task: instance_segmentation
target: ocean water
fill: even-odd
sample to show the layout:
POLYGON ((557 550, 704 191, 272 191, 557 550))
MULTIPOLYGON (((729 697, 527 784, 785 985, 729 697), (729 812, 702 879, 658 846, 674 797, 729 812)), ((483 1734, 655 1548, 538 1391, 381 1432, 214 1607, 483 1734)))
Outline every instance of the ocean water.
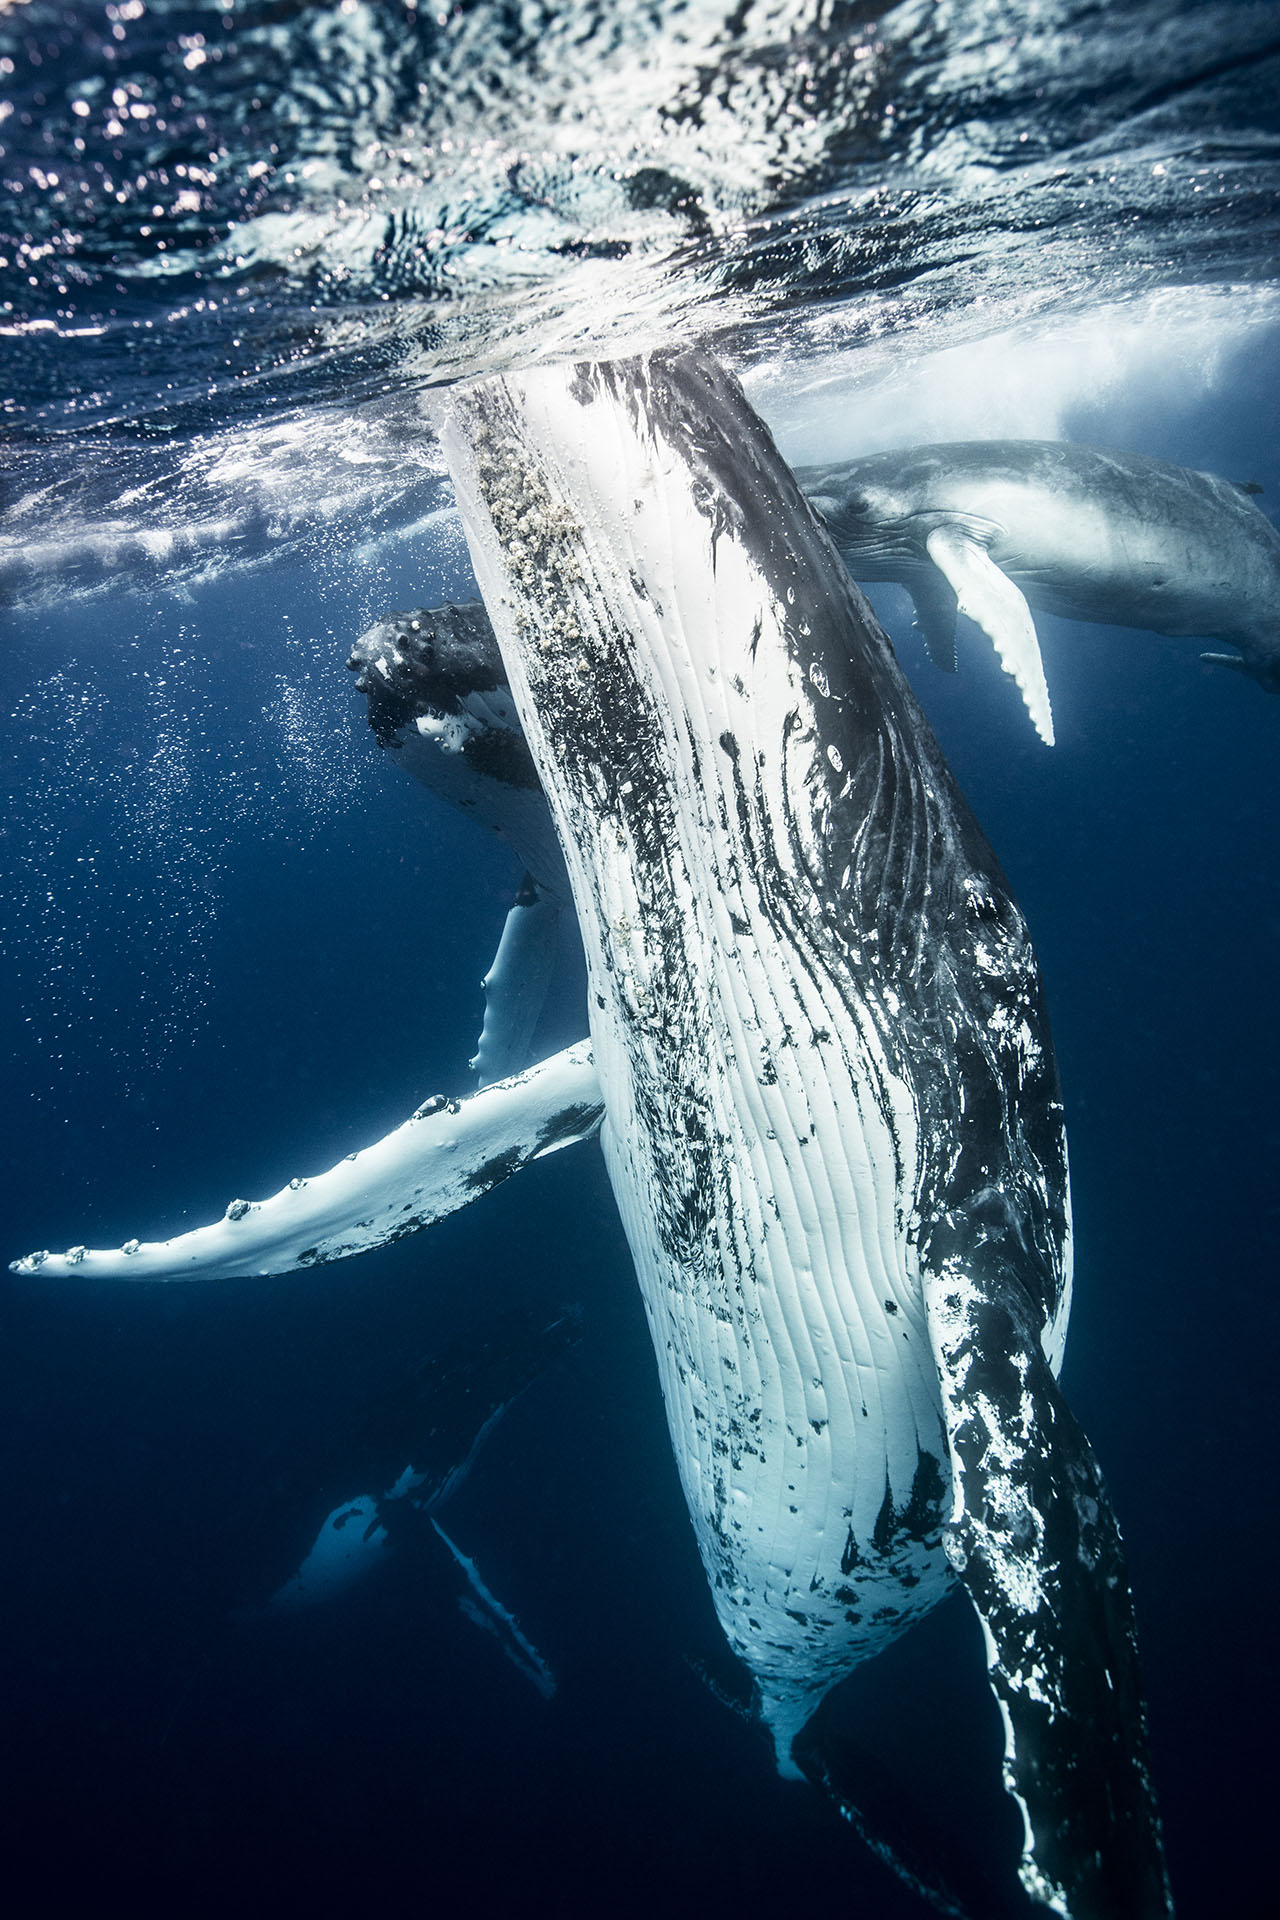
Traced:
MULTIPOLYGON (((431 421, 437 389, 494 368, 698 337, 732 363, 795 465, 930 440, 1028 435, 1128 447, 1280 492, 1276 182, 1280 7, 1264 4, 761 6, 53 5, 0 8, 6 358, 3 703, 11 797, 3 819, 4 1231, 8 1253, 180 1231, 378 1138, 432 1092, 465 1093, 488 965, 518 876, 505 850, 408 780, 375 744, 344 663, 353 639, 385 610, 467 597, 470 575, 431 421)), ((175 1288, 9 1277, 3 1303, 5 1884, 20 1914, 79 1913, 111 1898, 149 1914, 276 1910, 728 1914, 820 1908, 892 1920, 929 1910, 863 1849, 814 1790, 777 1779, 765 1734, 724 1704, 741 1686, 716 1624, 672 1463, 643 1315, 597 1147, 587 1143, 537 1166, 423 1237, 300 1276, 175 1288), (307 1548, 347 1435, 423 1361, 483 1351, 519 1306, 580 1313, 579 1334, 502 1417, 439 1517, 557 1677, 549 1701, 461 1607, 458 1568, 428 1528, 406 1529, 365 1584, 307 1613, 247 1618, 307 1548)), ((1183 1916, 1260 1911, 1272 1878, 1274 1250, 1280 1219, 1275 818, 1280 704, 1175 640, 1039 617, 1059 743, 1044 750, 988 648, 968 629, 954 680, 931 668, 895 588, 871 596, 1030 922, 1044 972, 1067 1102, 1078 1260, 1065 1388, 1106 1469, 1130 1555, 1170 1873, 1183 1916)), ((977 1920, 1016 1914, 1017 1819, 999 1787, 1000 1733, 973 1620, 954 1598, 830 1703, 837 1737, 922 1853, 960 1862, 977 1920)), ((568 969, 544 1037, 573 1037, 582 982, 568 969)))

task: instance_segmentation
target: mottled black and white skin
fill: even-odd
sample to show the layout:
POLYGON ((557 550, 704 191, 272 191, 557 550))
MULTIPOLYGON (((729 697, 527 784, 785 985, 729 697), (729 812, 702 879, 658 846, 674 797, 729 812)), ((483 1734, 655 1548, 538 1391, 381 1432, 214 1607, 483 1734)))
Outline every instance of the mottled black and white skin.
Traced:
POLYGON ((370 724, 381 745, 395 753, 402 767, 438 796, 498 834, 526 869, 483 984, 486 999, 484 1024, 472 1067, 485 1087, 526 1066, 559 951, 561 917, 570 897, 561 849, 512 700, 493 626, 482 603, 391 613, 360 636, 347 663, 367 701, 370 724))
POLYGON ((1239 650, 1202 656, 1247 674, 1268 691, 1280 693, 1280 534, 1249 497, 1255 489, 1141 454, 1060 442, 1005 440, 925 445, 797 471, 803 489, 824 517, 851 572, 858 581, 898 581, 912 593, 920 628, 935 664, 954 671, 957 608, 982 626, 1021 685, 1034 721, 1044 733, 1049 711, 1028 607, 1076 620, 1220 642, 1239 650))
POLYGON ((1040 980, 1023 919, 871 612, 736 382, 703 357, 675 355, 498 378, 454 399, 444 437, 478 581, 494 622, 526 736, 562 839, 588 960, 591 1036, 605 1110, 601 1138, 649 1318, 678 1466, 721 1624, 751 1675, 784 1772, 794 1768, 792 1741, 828 1689, 962 1580, 981 1616, 1006 1733, 1006 1777, 1026 1816, 1022 1882, 1046 1908, 1084 1920, 1168 1911, 1123 1553, 1104 1482, 1056 1383, 1069 1301, 1071 1242, 1063 1112, 1040 980))

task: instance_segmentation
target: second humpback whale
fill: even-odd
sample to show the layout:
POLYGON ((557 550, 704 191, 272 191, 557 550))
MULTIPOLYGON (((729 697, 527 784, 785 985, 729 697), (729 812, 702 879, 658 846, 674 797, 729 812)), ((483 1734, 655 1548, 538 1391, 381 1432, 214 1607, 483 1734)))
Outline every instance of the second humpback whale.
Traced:
POLYGON ((441 1525, 440 1512, 456 1495, 490 1434, 543 1370, 574 1349, 580 1316, 575 1308, 551 1314, 517 1306, 454 1348, 430 1356, 395 1377, 331 1433, 321 1462, 274 1462, 262 1478, 260 1500, 236 1529, 250 1557, 255 1546, 262 1564, 256 1577, 248 1567, 242 1585, 257 1589, 256 1604, 238 1606, 233 1617, 242 1623, 287 1615, 331 1601, 381 1569, 400 1547, 440 1542, 450 1574, 464 1576, 458 1603, 465 1615, 497 1638, 505 1654, 546 1699, 555 1694, 555 1678, 508 1608, 497 1599, 476 1568, 441 1525), (260 1577, 274 1563, 275 1579, 260 1577))
POLYGON ((1123 1550, 1103 1479, 1057 1383, 1071 1289, 1071 1225, 1062 1103, 1039 973, 1022 917, 874 618, 736 382, 702 356, 679 354, 498 377, 454 398, 445 436, 477 578, 500 645, 507 686, 558 833, 587 958, 591 1042, 460 1101, 434 1101, 364 1156, 168 1243, 28 1257, 21 1270, 151 1278, 282 1271, 351 1253, 416 1228, 598 1126, 652 1332, 673 1449, 717 1612, 787 1773, 806 1763, 801 1732, 826 1691, 961 1583, 980 1618, 1005 1735, 1005 1780, 1023 1813, 1022 1884, 1045 1909, 1080 1920, 1131 1920, 1169 1912, 1123 1550))
POLYGON ((347 663, 367 701, 370 725, 381 745, 397 754, 403 767, 429 789, 498 834, 519 858, 525 870, 493 962, 484 978, 485 1020, 472 1066, 484 1086, 525 1067, 559 950, 561 914, 569 901, 568 879, 560 846, 512 701, 496 636, 482 603, 389 613, 360 636, 347 663))
POLYGON ((929 444, 797 471, 801 484, 824 518, 855 580, 901 582, 912 594, 920 630, 935 664, 954 671, 957 610, 981 627, 1018 683, 1040 736, 1051 742, 1053 725, 1030 607, 1078 620, 1225 643, 1239 651, 1201 656, 1245 673, 1270 692, 1280 692, 1280 535, 1239 484, 1140 454, 1063 442, 1008 440, 929 444))

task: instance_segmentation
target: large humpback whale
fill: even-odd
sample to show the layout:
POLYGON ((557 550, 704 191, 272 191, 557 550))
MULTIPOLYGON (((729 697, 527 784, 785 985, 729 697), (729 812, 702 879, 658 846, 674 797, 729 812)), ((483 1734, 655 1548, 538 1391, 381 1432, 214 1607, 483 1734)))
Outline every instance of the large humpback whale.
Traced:
POLYGON ((1240 651, 1201 656, 1249 675, 1270 692, 1280 691, 1280 535, 1239 484, 1143 455, 1067 443, 1013 440, 925 445, 797 472, 857 580, 901 582, 912 594, 919 626, 935 664, 954 671, 956 611, 964 613, 985 631, 1020 687, 1036 729, 1051 742, 1053 727, 1030 607, 1078 620, 1223 642, 1240 651))
POLYGON ((406 1232, 598 1125, 654 1339, 674 1451, 715 1604, 788 1773, 805 1758, 797 1736, 828 1688, 962 1582, 981 1619, 1006 1738, 1005 1779, 1023 1812, 1022 1884, 1046 1909, 1083 1920, 1168 1912, 1123 1551, 1097 1464, 1058 1387, 1072 1271, 1063 1111, 1039 974, 1021 914, 870 611, 735 381, 698 355, 665 355, 499 378, 454 398, 444 435, 477 576, 500 643, 508 685, 561 842, 588 963, 591 1042, 459 1102, 438 1102, 349 1164, 169 1243, 29 1257, 20 1270, 177 1277, 307 1266, 406 1232))

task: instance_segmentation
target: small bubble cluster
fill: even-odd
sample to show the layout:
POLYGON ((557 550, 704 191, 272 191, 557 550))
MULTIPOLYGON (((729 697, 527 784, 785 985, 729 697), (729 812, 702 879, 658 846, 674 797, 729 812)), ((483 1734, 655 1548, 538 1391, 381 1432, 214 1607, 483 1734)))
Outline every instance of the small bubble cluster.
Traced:
POLYGON ((347 709, 340 643, 332 634, 273 636, 273 653, 282 666, 255 728, 239 711, 230 723, 225 661, 207 656, 186 623, 167 631, 167 609, 124 655, 62 659, 32 679, 9 712, 15 780, 0 847, 23 1024, 36 1060, 51 1080, 110 1067, 129 1091, 143 1088, 172 1053, 187 1050, 208 1019, 219 926, 247 833, 311 840, 377 775, 361 729, 347 709))

